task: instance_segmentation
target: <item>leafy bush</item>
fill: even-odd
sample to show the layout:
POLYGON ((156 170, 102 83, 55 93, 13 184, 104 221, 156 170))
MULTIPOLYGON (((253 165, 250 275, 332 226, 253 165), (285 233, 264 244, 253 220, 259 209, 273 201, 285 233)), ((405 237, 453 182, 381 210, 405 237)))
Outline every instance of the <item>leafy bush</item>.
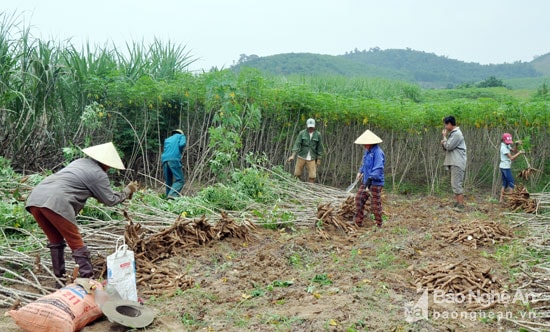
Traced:
POLYGON ((288 227, 292 227, 296 218, 292 212, 282 209, 276 205, 273 207, 267 207, 263 209, 256 209, 252 210, 252 214, 256 219, 256 223, 261 225, 265 228, 270 229, 276 229, 288 227))
POLYGON ((208 187, 204 189, 199 192, 199 197, 201 198, 211 207, 223 210, 235 211, 244 209, 247 205, 247 198, 241 193, 237 191, 233 188, 226 186, 222 184, 216 184, 216 185, 208 187))
POLYGON ((206 214, 210 211, 207 202, 204 201, 202 197, 196 196, 190 197, 184 197, 173 201, 173 204, 169 208, 169 210, 178 214, 184 217, 197 217, 206 214))
MULTIPOLYGON (((31 231, 39 229, 30 212, 29 214, 24 207, 24 202, 20 202, 14 199, 10 199, 8 200, 0 200, 0 224, 6 228, 11 227, 16 229, 20 228, 31 231)), ((21 233, 7 229, 5 232, 9 235, 10 234, 16 234, 23 235, 21 233)))
POLYGON ((245 168, 247 169, 235 171, 232 175, 232 185, 236 191, 243 195, 244 195, 257 202, 267 202, 273 200, 273 193, 271 192, 269 175, 265 172, 252 168, 245 168))
POLYGON ((34 182, 41 177, 28 177, 24 178, 13 170, 9 159, 0 156, 0 190, 2 193, 2 197, 0 200, 0 225, 5 228, 4 233, 8 236, 21 236, 24 234, 13 229, 24 229, 33 232, 37 230, 38 226, 30 214, 25 210, 25 198, 28 185, 22 182, 34 182))

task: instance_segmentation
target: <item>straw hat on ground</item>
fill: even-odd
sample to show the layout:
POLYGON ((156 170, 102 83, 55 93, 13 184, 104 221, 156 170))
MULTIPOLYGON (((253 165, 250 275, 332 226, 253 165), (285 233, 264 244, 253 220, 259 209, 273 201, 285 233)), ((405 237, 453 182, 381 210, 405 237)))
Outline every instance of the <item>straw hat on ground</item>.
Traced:
POLYGON ((368 144, 378 144, 383 142, 382 139, 369 130, 366 130, 365 132, 356 139, 354 143, 357 144, 363 145, 368 144))
POLYGON ((91 158, 107 166, 118 169, 124 170, 125 168, 121 159, 115 147, 112 142, 108 142, 108 143, 97 145, 83 149, 82 148, 82 152, 91 158))
POLYGON ((148 326, 153 322, 155 315, 152 310, 138 302, 125 300, 114 300, 108 301, 101 307, 102 311, 109 320, 127 327, 138 328, 142 328, 148 326))

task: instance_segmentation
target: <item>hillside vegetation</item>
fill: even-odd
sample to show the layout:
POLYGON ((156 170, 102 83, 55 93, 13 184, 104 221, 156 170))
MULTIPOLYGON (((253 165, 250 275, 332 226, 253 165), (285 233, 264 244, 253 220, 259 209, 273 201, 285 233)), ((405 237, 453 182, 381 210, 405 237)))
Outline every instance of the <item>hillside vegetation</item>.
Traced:
POLYGON ((465 83, 481 81, 492 76, 504 79, 538 77, 548 73, 543 57, 539 57, 536 63, 519 62, 499 64, 481 65, 477 63, 468 63, 429 53, 407 49, 394 49, 382 50, 376 48, 368 50, 349 52, 343 55, 336 56, 313 54, 281 54, 263 57, 242 55, 234 69, 239 70, 245 67, 258 69, 272 74, 281 75, 297 74, 302 75, 323 75, 364 76, 406 80, 418 83, 424 87, 451 87, 465 83))
POLYGON ((539 72, 545 75, 546 76, 550 76, 550 53, 547 53, 547 54, 537 57, 531 62, 534 68, 539 72))

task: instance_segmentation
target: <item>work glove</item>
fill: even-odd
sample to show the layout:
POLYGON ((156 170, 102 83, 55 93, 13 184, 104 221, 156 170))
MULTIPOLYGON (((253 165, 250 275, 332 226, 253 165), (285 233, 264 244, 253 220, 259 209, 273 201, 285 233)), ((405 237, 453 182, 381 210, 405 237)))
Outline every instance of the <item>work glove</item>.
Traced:
POLYGON ((366 181, 366 187, 370 189, 370 188, 372 184, 372 178, 368 178, 366 181))
POLYGON ((316 164, 318 166, 320 166, 321 162, 321 160, 319 159, 317 159, 316 164))
POLYGON ((131 199, 133 195, 134 192, 137 191, 138 187, 138 182, 136 181, 131 181, 124 189, 123 191, 129 199, 131 199))
POLYGON ((293 155, 292 155, 286 160, 289 162, 293 161, 295 157, 294 153, 293 155))

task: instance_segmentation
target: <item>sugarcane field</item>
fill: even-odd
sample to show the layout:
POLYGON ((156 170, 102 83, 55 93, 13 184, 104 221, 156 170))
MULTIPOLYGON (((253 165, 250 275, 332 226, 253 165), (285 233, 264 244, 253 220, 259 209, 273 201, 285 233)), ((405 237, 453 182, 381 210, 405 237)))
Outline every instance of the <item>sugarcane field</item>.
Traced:
POLYGON ((197 58, 184 44, 157 39, 100 46, 42 37, 20 16, 0 11, 0 325, 2 332, 207 331, 550 331, 550 74, 550 52, 527 62, 480 65, 410 49, 357 49, 338 56, 304 53, 263 56, 242 54, 232 65, 192 71, 197 58))

